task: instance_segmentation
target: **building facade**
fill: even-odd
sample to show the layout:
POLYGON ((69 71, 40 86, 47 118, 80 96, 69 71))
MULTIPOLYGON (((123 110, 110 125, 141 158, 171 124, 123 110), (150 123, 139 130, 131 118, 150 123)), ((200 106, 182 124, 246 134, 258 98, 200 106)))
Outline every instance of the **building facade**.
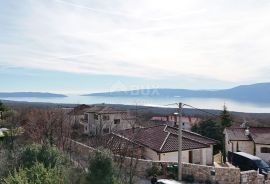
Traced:
POLYGON ((237 152, 239 151, 248 153, 257 156, 261 158, 267 162, 270 163, 270 128, 266 127, 253 127, 251 128, 227 128, 224 130, 225 142, 225 146, 226 152, 230 151, 231 152, 237 152))
POLYGON ((84 111, 84 116, 81 120, 81 123, 84 127, 84 134, 93 135, 101 135, 110 133, 113 131, 128 129, 134 126, 135 126, 135 121, 134 117, 130 116, 132 115, 126 111, 120 111, 108 106, 96 106, 91 108, 89 108, 85 113, 84 111))

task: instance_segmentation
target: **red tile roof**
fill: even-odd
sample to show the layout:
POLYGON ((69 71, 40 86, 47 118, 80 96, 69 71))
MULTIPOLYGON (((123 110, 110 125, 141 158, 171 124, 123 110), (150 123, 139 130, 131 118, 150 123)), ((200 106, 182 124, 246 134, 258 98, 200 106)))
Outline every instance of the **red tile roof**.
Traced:
POLYGON ((232 141, 252 141, 257 144, 270 144, 270 127, 251 127, 250 129, 249 127, 250 136, 245 135, 245 132, 246 128, 226 128, 225 131, 228 135, 229 140, 232 141))
POLYGON ((91 113, 104 114, 108 114, 121 113, 125 113, 128 111, 123 111, 116 109, 112 107, 106 106, 95 106, 93 107, 92 107, 86 110, 88 111, 85 111, 91 113))
MULTIPOLYGON (((178 150, 178 129, 164 125, 159 125, 161 126, 156 126, 145 128, 130 129, 126 130, 119 131, 115 134, 118 134, 141 145, 145 146, 157 152, 173 152, 178 150)), ((206 148, 217 143, 217 141, 208 138, 195 133, 182 130, 183 132, 183 140, 182 149, 185 150, 197 149, 202 148, 206 148)))
POLYGON ((88 105, 83 104, 78 106, 77 106, 72 109, 68 114, 71 115, 83 115, 86 110, 87 109, 92 107, 94 106, 90 106, 88 105))

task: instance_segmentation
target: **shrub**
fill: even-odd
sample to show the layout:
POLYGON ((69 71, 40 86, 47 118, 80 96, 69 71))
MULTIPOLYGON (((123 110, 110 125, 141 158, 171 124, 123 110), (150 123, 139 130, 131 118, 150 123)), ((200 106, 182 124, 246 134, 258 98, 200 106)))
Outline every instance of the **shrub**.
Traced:
POLYGON ((17 171, 16 171, 12 174, 10 173, 7 177, 3 179, 3 184, 51 184, 64 184, 64 177, 61 169, 57 168, 47 168, 41 163, 36 162, 31 168, 21 168, 17 171))
POLYGON ((53 146, 41 145, 35 144, 31 144, 33 145, 28 145, 23 148, 20 155, 19 163, 21 167, 31 168, 29 167, 31 167, 37 162, 43 163, 45 168, 60 166, 64 165, 68 162, 67 161, 63 155, 57 148, 53 146))
POLYGON ((86 180, 90 183, 109 184, 111 184, 113 180, 113 165, 112 158, 107 154, 102 152, 97 152, 91 157, 90 157, 88 170, 89 170, 87 177, 86 175, 86 180))
POLYGON ((162 172, 160 168, 155 165, 153 165, 153 166, 147 169, 146 168, 146 173, 148 177, 156 175, 162 175, 162 172))

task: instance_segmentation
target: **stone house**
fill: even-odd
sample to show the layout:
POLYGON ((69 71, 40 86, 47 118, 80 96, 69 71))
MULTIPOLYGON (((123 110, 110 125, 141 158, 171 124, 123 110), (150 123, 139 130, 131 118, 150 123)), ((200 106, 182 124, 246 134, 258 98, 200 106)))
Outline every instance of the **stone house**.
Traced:
POLYGON ((235 152, 239 151, 248 153, 256 156, 261 158, 267 162, 270 163, 270 127, 253 127, 249 128, 227 128, 224 130, 225 140, 225 146, 226 152, 230 151, 231 152, 235 152))
MULTIPOLYGON (((102 140, 92 139, 88 141, 89 146, 96 147, 102 146, 111 150, 115 153, 127 152, 123 150, 131 150, 131 148, 136 149, 136 153, 140 158, 147 159, 155 161, 177 162, 178 158, 178 129, 176 128, 165 125, 152 126, 154 127, 128 129, 120 131, 114 132, 105 136, 103 136, 102 140)), ((183 134, 182 155, 182 160, 183 162, 199 164, 206 165, 213 165, 213 146, 218 142, 214 140, 186 130, 182 130, 183 134)))
MULTIPOLYGON (((152 117, 150 121, 154 122, 156 125, 159 124, 165 124, 174 127, 178 127, 177 121, 178 123, 179 119, 179 116, 172 115, 168 115, 166 116, 156 116, 152 117)), ((197 117, 187 116, 182 116, 181 120, 182 124, 182 129, 190 131, 193 125, 198 124, 201 120, 201 119, 197 117)))

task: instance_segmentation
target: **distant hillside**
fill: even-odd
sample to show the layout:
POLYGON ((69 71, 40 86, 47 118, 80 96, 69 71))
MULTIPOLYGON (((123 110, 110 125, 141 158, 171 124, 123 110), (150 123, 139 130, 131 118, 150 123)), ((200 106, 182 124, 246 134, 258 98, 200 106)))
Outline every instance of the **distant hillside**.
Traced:
POLYGON ((51 93, 35 92, 7 92, 3 93, 5 92, 0 92, 0 98, 17 97, 31 97, 42 98, 59 97, 66 97, 66 95, 58 94, 51 93))
POLYGON ((235 87, 230 89, 216 90, 199 90, 177 89, 160 89, 162 88, 154 89, 144 89, 129 91, 121 91, 111 92, 97 93, 87 94, 83 96, 100 96, 121 97, 125 96, 134 97, 140 96, 165 97, 189 97, 212 98, 223 98, 236 100, 240 101, 263 102, 270 102, 270 83, 256 83, 258 84, 247 85, 243 85, 235 87))

